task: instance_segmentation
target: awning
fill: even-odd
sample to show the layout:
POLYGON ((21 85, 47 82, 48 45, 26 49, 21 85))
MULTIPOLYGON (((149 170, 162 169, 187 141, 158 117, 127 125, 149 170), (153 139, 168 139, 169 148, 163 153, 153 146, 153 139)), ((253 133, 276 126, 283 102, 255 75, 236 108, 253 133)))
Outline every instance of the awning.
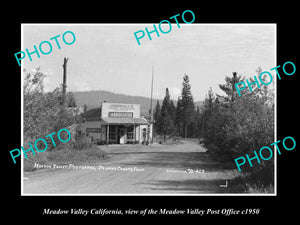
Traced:
POLYGON ((129 118, 123 117, 125 118, 102 118, 100 119, 100 123, 106 125, 147 125, 148 123, 146 119, 142 118, 129 118))

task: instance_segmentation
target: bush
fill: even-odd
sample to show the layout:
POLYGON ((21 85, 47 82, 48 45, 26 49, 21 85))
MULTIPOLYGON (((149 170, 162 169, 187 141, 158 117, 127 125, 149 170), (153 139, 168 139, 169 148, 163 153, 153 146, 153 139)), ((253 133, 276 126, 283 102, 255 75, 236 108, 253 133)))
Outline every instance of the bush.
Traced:
POLYGON ((251 154, 255 150, 272 143, 274 139, 274 105, 273 90, 269 90, 267 86, 260 88, 262 89, 256 88, 251 92, 244 93, 242 97, 238 97, 235 89, 234 84, 241 81, 241 77, 236 77, 236 73, 233 78, 225 77, 226 83, 219 87, 225 92, 226 96, 215 96, 210 88, 208 95, 204 102, 201 115, 203 123, 202 124, 202 135, 205 140, 205 144, 213 144, 216 148, 211 150, 213 151, 217 150, 218 154, 233 155, 240 154, 238 155, 251 154))
POLYGON ((48 158, 47 160, 48 151, 40 153, 41 152, 36 152, 36 153, 35 157, 31 152, 27 152, 27 158, 26 160, 24 156, 23 159, 23 171, 31 172, 36 170, 38 169, 34 167, 35 163, 44 164, 44 165, 49 163, 48 158))
POLYGON ((98 147, 94 146, 94 147, 88 149, 82 150, 73 150, 67 149, 55 150, 51 152, 47 155, 47 158, 48 162, 51 162, 59 164, 77 163, 81 163, 89 161, 93 161, 97 160, 102 159, 105 155, 104 151, 100 150, 98 147))
MULTIPOLYGON (((95 146, 83 136, 76 133, 75 128, 79 118, 74 111, 69 108, 76 106, 75 99, 72 93, 67 93, 64 97, 61 86, 50 92, 45 93, 43 83, 45 76, 38 68, 32 73, 26 73, 23 87, 24 99, 23 103, 24 111, 23 120, 24 118, 24 146, 29 146, 28 143, 33 143, 39 138, 45 138, 45 136, 54 132, 56 133, 62 128, 68 128, 71 133, 72 139, 65 143, 61 143, 58 139, 57 135, 53 135, 52 137, 56 146, 53 145, 51 138, 46 138, 48 147, 46 151, 41 153, 36 151, 34 156, 31 152, 27 152, 27 159, 24 159, 24 171, 31 171, 35 170, 34 166, 35 162, 40 164, 59 163, 82 162, 99 159, 104 157, 104 152, 95 146)), ((44 142, 39 142, 38 149, 44 149, 44 142)))
POLYGON ((256 184, 252 184, 252 185, 247 183, 245 186, 244 191, 247 193, 274 193, 274 186, 271 184, 267 186, 262 185, 260 186, 256 184))
POLYGON ((272 163, 271 164, 263 166, 252 168, 252 171, 244 172, 243 173, 237 172, 240 174, 231 182, 236 182, 240 187, 241 190, 246 193, 274 193, 274 172, 273 168, 272 163))
POLYGON ((56 147, 54 148, 57 150, 62 149, 66 149, 83 150, 88 149, 93 147, 95 145, 92 142, 83 135, 78 135, 80 134, 76 133, 74 138, 68 142, 64 143, 62 143, 56 147))
MULTIPOLYGON (((216 156, 225 163, 229 160, 233 161, 235 157, 245 156, 245 154, 253 155, 253 150, 258 150, 264 146, 268 146, 274 142, 274 102, 273 91, 266 86, 261 87, 261 89, 252 87, 253 91, 245 91, 241 97, 238 97, 235 89, 234 84, 241 81, 241 77, 236 77, 236 73, 233 78, 226 77, 226 83, 219 87, 225 92, 226 96, 215 96, 210 88, 208 95, 204 102, 201 115, 202 119, 202 130, 201 132, 204 143, 210 153, 216 156)), ((274 164, 271 159, 270 161, 264 161, 251 167, 245 164, 243 167, 243 173, 249 173, 254 184, 267 187, 274 182, 274 164)))
POLYGON ((178 137, 171 135, 165 135, 167 136, 161 135, 155 135, 153 141, 154 142, 156 143, 168 145, 180 143, 178 137))
MULTIPOLYGON (((65 128, 77 123, 79 119, 72 110, 69 110, 68 106, 68 102, 75 102, 74 96, 70 93, 66 93, 66 99, 64 103, 62 101, 63 95, 61 86, 57 88, 50 92, 44 92, 44 87, 43 83, 45 76, 38 68, 32 73, 27 73, 25 76, 23 88, 24 89, 23 104, 24 114, 23 112, 24 136, 24 146, 29 146, 25 144, 34 143, 35 140, 39 138, 43 138, 47 135, 55 132, 57 133, 61 128, 65 128)), ((50 149, 54 147, 50 138, 48 138, 48 148, 50 149)), ((53 136, 55 143, 58 143, 59 141, 56 135, 53 136)))

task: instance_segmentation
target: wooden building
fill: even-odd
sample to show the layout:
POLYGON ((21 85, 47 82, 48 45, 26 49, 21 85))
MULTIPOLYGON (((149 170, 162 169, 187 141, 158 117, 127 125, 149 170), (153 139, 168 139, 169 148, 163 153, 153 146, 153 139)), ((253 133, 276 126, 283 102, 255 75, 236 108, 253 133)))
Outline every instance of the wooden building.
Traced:
POLYGON ((138 104, 112 103, 102 102, 100 109, 91 109, 94 111, 92 113, 88 113, 83 114, 84 121, 81 127, 81 132, 87 136, 89 136, 93 142, 100 144, 125 144, 144 143, 151 140, 151 131, 152 127, 148 121, 143 117, 141 117, 140 109, 140 105, 138 104))

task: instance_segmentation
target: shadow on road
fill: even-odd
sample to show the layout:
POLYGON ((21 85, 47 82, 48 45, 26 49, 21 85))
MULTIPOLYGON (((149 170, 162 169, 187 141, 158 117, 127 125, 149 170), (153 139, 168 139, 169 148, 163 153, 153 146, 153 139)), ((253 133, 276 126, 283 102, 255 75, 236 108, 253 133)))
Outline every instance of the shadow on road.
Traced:
MULTIPOLYGON (((157 177, 157 179, 148 180, 140 184, 147 186, 149 190, 159 193, 180 193, 184 194, 217 193, 241 193, 242 191, 240 185, 235 180, 231 180, 233 177, 230 171, 228 171, 225 165, 218 161, 206 152, 134 152, 135 157, 131 160, 130 159, 122 162, 119 162, 115 165, 120 165, 126 167, 137 167, 145 168, 149 167, 165 169, 173 169, 181 171, 185 171, 189 169, 196 170, 204 170, 205 175, 201 176, 201 175, 197 178, 189 178, 190 174, 181 174, 178 179, 175 177, 166 179, 163 177, 157 177), (221 187, 226 184, 226 180, 228 183, 228 187, 221 187)), ((112 153, 121 157, 133 153, 127 152, 112 153)))
MULTIPOLYGON (((211 158, 210 154, 203 152, 185 152, 187 153, 181 152, 134 152, 135 156, 138 156, 138 161, 136 157, 132 160, 121 163, 121 165, 126 166, 148 167, 167 168, 171 168, 184 170, 189 169, 199 169, 207 171, 217 171, 222 169, 222 163, 218 162, 211 158)), ((121 155, 133 154, 129 152, 124 153, 112 153, 116 155, 122 156, 121 155)), ((117 164, 120 165, 120 163, 117 164)))
POLYGON ((191 194, 193 193, 197 194, 206 193, 214 193, 212 194, 219 193, 240 193, 241 190, 239 189, 238 185, 230 183, 230 181, 227 187, 220 187, 226 183, 226 179, 215 179, 211 180, 205 179, 190 179, 188 180, 174 180, 166 181, 168 180, 157 181, 149 183, 148 184, 153 186, 154 187, 149 189, 159 192, 158 193, 162 191, 173 193, 171 192, 182 193, 187 193, 191 194))

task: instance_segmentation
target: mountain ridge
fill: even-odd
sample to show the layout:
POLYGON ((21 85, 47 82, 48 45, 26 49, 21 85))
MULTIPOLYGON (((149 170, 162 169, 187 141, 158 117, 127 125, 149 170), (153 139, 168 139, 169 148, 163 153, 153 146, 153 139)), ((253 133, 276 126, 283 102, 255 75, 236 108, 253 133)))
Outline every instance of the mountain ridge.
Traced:
MULTIPOLYGON (((89 110, 91 109, 100 107, 102 101, 116 103, 141 104, 141 111, 146 112, 149 110, 150 106, 150 101, 151 101, 150 97, 139 96, 135 96, 117 93, 109 92, 111 91, 99 90, 92 90, 90 91, 73 91, 72 93, 74 94, 76 101, 77 106, 82 106, 87 105, 87 109, 89 110)), ((154 109, 157 101, 158 100, 159 100, 160 104, 161 104, 163 100, 162 99, 153 99, 153 107, 154 109)), ((195 106, 199 105, 201 106, 202 105, 202 101, 195 101, 195 106)), ((176 107, 177 101, 177 100, 172 99, 176 107)))

